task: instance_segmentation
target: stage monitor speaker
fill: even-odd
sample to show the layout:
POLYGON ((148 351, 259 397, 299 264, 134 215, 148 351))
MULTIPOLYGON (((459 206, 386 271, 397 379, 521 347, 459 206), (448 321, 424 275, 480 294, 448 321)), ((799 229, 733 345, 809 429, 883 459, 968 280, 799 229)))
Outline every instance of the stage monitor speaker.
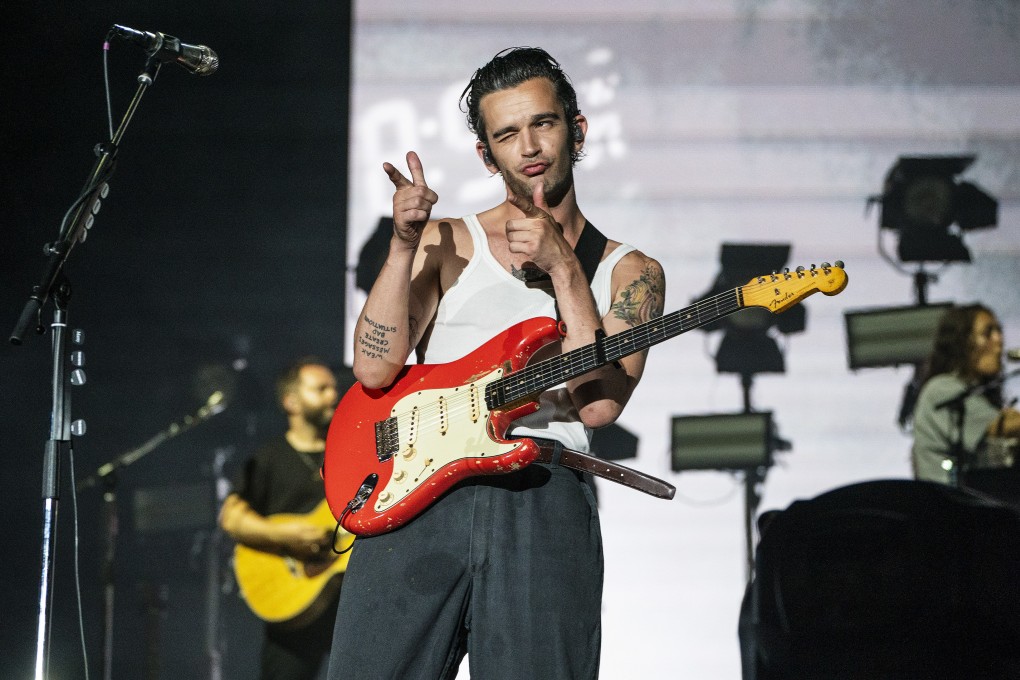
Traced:
POLYGON ((901 479, 857 483, 791 504, 787 509, 770 513, 757 549, 755 575, 742 606, 739 627, 745 680, 869 679, 992 680, 1020 677, 1020 581, 1020 512, 982 497, 935 483, 901 479))
POLYGON ((717 414, 673 417, 671 442, 672 470, 676 472, 687 470, 742 470, 772 465, 773 422, 771 412, 755 413, 717 414))

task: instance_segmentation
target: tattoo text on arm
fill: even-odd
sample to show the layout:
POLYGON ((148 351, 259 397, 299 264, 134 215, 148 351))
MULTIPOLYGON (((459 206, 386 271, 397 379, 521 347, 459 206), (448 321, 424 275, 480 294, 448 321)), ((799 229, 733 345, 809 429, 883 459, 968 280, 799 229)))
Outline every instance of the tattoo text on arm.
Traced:
POLYGON ((633 327, 645 321, 662 316, 664 303, 664 277, 661 267, 656 263, 649 263, 641 273, 639 277, 630 283, 625 289, 620 292, 618 299, 611 307, 615 317, 624 321, 629 325, 633 327))
POLYGON ((365 315, 363 320, 372 328, 357 339, 361 353, 370 358, 382 358, 390 353, 388 334, 392 333, 396 331, 396 327, 382 325, 374 321, 365 315))

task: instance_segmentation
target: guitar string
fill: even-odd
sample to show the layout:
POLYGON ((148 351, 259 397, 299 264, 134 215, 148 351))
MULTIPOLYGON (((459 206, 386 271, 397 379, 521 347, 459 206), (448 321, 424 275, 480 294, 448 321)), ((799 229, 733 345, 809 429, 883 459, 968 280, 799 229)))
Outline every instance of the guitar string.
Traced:
MULTIPOLYGON (((761 290, 779 285, 789 287, 790 283, 810 284, 818 278, 819 270, 814 268, 796 273, 783 273, 782 280, 770 278, 752 282, 740 287, 726 291, 660 318, 643 324, 605 339, 603 346, 610 361, 638 350, 624 350, 625 345, 633 345, 637 340, 641 340, 642 349, 747 306, 739 299, 752 297, 761 290), (707 311, 714 311, 710 319, 702 320, 707 311), (693 321, 689 328, 684 328, 684 321, 693 321)), ((526 396, 546 384, 546 372, 550 370, 552 375, 570 375, 571 369, 577 367, 589 370, 599 365, 595 346, 591 345, 526 368, 500 381, 513 381, 493 386, 495 390, 503 389, 505 396, 501 401, 507 403, 526 396), (564 371, 555 370, 555 365, 564 365, 565 361, 568 369, 564 371)))
MULTIPOLYGON (((579 369, 582 373, 597 367, 599 364, 595 347, 590 346, 574 351, 580 354, 567 353, 527 368, 508 377, 478 384, 480 396, 485 393, 485 387, 509 378, 515 380, 519 391, 523 388, 523 396, 532 393, 540 385, 558 380, 561 375, 568 375, 579 369), (566 371, 558 369, 563 361, 562 357, 567 357, 566 371)), ((632 337, 622 341, 632 344, 642 336, 646 337, 656 332, 649 326, 660 326, 658 334, 662 334, 661 329, 665 328, 667 333, 678 326, 683 329, 684 319, 679 316, 691 308, 687 308, 658 319, 659 323, 650 322, 625 332, 632 337)), ((440 427, 443 418, 438 400, 418 407, 417 424, 414 428, 418 431, 440 427)), ((463 393, 445 397, 447 404, 447 421, 460 416, 464 411, 473 408, 471 404, 472 396, 469 390, 463 393)), ((709 300, 716 309, 716 315, 739 309, 735 291, 729 291, 709 300), (731 297, 723 313, 717 302, 720 297, 731 297)), ((396 415, 399 432, 408 432, 415 417, 413 410, 396 415)), ((710 306, 707 301, 694 306, 710 306)), ((611 344, 618 346, 622 342, 618 339, 611 344)), ((698 319, 703 315, 699 310, 698 319)), ((614 335, 607 338, 619 338, 614 335)), ((620 352, 624 355, 632 352, 620 352)))
MULTIPOLYGON (((712 307, 715 311, 714 318, 740 309, 736 291, 729 291, 687 308, 645 323, 616 335, 607 337, 602 347, 607 350, 607 358, 611 360, 633 352, 624 352, 620 349, 627 344, 632 346, 640 339, 642 345, 647 346, 672 337, 677 329, 681 332, 702 324, 703 308, 712 307), (688 328, 684 328, 684 322, 690 319, 692 309, 696 310, 696 322, 688 328), (724 306, 720 306, 721 298, 731 298, 724 306)), ((545 382, 547 377, 570 375, 574 369, 591 370, 599 365, 596 347, 591 345, 526 368, 505 379, 514 383, 504 385, 508 402, 531 393, 545 382), (556 366, 563 366, 562 371, 556 366)))
MULTIPOLYGON (((506 401, 512 401, 532 393, 541 385, 549 383, 563 375, 569 375, 578 369, 582 373, 595 368, 599 365, 595 346, 588 346, 538 363, 506 377, 494 379, 484 384, 479 383, 479 394, 488 394, 487 388, 504 381, 511 381, 517 384, 506 386, 521 394, 506 401), (565 359, 567 361, 566 370, 560 369, 565 359)), ((740 309, 737 289, 733 289, 699 302, 691 306, 613 336, 609 336, 605 339, 619 351, 623 341, 632 344, 639 339, 646 339, 654 332, 651 327, 657 326, 659 336, 664 328, 667 333, 679 327, 683 333, 684 318, 680 316, 686 312, 689 318, 693 308, 699 323, 707 308, 714 307, 714 318, 740 309), (720 307, 720 301, 725 301, 725 307, 720 307), (622 335, 629 336, 621 340, 622 335)), ((442 421, 438 400, 418 407, 418 431, 439 427, 442 421)), ((465 406, 470 409, 471 403, 461 404, 471 397, 470 392, 465 393, 446 397, 448 420, 461 415, 465 406)), ((396 415, 399 432, 407 431, 414 419, 413 410, 396 415)), ((621 357, 633 352, 621 352, 621 357)), ((760 287, 766 284, 754 284, 760 287)))
MULTIPOLYGON (((744 292, 752 295, 762 289, 792 281, 808 282, 817 275, 816 270, 806 270, 802 275, 786 274, 783 281, 757 281, 721 293, 659 318, 606 338, 603 346, 611 360, 639 351, 627 348, 637 344, 647 347, 692 329, 745 307, 740 300, 744 292), (711 318, 703 321, 706 312, 711 312, 711 318)), ((479 396, 489 394, 489 388, 503 383, 504 390, 513 394, 503 404, 522 398, 555 380, 562 380, 561 376, 578 375, 598 367, 597 349, 593 344, 528 367, 503 378, 496 378, 485 383, 475 383, 479 388, 479 396)), ((439 427, 442 421, 439 401, 418 407, 418 430, 439 427)), ((448 421, 473 408, 471 402, 474 398, 469 390, 464 393, 446 397, 448 421)), ((411 410, 397 415, 398 431, 403 431, 415 417, 411 410)))

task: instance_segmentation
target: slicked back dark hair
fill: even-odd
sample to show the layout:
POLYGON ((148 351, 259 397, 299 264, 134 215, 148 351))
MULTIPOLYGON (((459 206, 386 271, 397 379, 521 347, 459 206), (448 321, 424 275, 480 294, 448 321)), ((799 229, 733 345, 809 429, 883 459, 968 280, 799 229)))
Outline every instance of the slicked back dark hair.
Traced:
MULTIPOLYGON (((546 78, 552 83, 570 131, 570 141, 580 140, 580 129, 575 119, 580 113, 574 88, 558 62, 543 49, 530 47, 512 47, 497 53, 487 64, 476 70, 460 98, 461 108, 466 114, 468 127, 485 147, 487 162, 491 162, 491 155, 485 122, 480 109, 480 102, 487 94, 515 87, 533 78, 546 78)), ((572 146, 571 161, 576 164, 582 153, 572 146)))

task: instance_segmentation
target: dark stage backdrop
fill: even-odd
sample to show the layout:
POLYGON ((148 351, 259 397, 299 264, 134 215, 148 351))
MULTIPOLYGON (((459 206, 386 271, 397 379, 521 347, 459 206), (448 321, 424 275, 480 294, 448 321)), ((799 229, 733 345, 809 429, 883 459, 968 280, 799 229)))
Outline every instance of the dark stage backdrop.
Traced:
MULTIPOLYGON (((73 390, 73 417, 86 419, 89 432, 75 440, 73 469, 79 480, 194 413, 217 388, 230 396, 228 410, 164 443, 118 475, 119 536, 115 566, 115 678, 211 677, 218 662, 224 678, 252 677, 257 664, 259 625, 236 596, 229 574, 229 545, 215 545, 217 479, 228 478, 257 442, 285 426, 271 396, 274 373, 294 355, 314 353, 337 365, 342 360, 350 15, 348 3, 231 3, 226 1, 40 3, 4 2, 0 88, 4 102, 0 268, 0 326, 7 338, 43 266, 42 244, 55 238, 60 219, 87 177, 95 144, 108 138, 100 48, 112 23, 169 34, 216 50, 222 62, 218 73, 202 78, 167 64, 145 96, 123 140, 109 196, 86 242, 73 250, 67 270, 73 287, 70 324, 85 331, 87 385, 73 390)), ((0 348, 3 549, 0 596, 0 678, 30 677, 35 653, 42 519, 42 456, 50 419, 50 339, 48 335, 0 348)), ((50 677, 84 677, 75 599, 74 519, 68 460, 62 460, 50 677)), ((99 567, 104 543, 103 502, 98 488, 79 490, 80 573, 90 673, 100 677, 101 588, 99 567)), ((134 92, 146 55, 134 46, 115 42, 109 56, 115 127, 134 92)))

